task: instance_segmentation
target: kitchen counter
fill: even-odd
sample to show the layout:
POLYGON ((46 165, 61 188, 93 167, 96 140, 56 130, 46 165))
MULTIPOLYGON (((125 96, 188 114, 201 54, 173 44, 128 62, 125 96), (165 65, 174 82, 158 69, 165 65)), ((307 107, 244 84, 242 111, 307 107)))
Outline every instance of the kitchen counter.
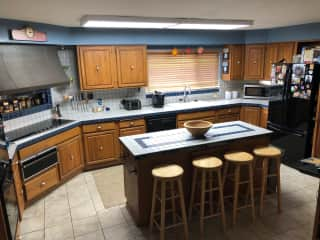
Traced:
POLYGON ((204 138, 193 138, 186 128, 182 128, 165 131, 155 132, 124 137, 120 137, 121 143, 129 150, 132 155, 136 157, 168 151, 200 146, 209 144, 212 146, 219 143, 233 140, 237 140, 257 136, 272 134, 272 131, 240 121, 233 121, 235 122, 230 122, 214 124, 212 128, 207 132, 204 138))
MULTIPOLYGON (((229 122, 214 124, 212 128, 206 133, 206 138, 198 139, 193 138, 185 129, 177 129, 131 136, 119 138, 124 148, 124 183, 127 202, 127 207, 136 224, 140 226, 147 226, 150 213, 153 177, 151 173, 153 168, 161 165, 172 164, 177 164, 184 169, 183 178, 184 195, 187 207, 189 202, 192 173, 192 160, 200 156, 215 156, 223 160, 223 156, 226 152, 237 151, 243 151, 252 152, 255 147, 262 146, 267 146, 270 142, 271 131, 240 121, 229 122)), ((225 190, 227 195, 233 190, 227 183, 225 190)), ((256 176, 259 177, 260 172, 255 172, 256 176)))
POLYGON ((169 113, 179 113, 197 111, 203 111, 207 110, 238 106, 247 106, 268 107, 269 100, 247 99, 235 99, 227 100, 223 99, 221 100, 217 100, 193 102, 181 103, 167 104, 162 108, 154 108, 150 106, 143 107, 142 109, 129 111, 124 109, 112 109, 108 112, 93 113, 89 112, 62 111, 62 119, 66 119, 73 120, 74 122, 37 134, 24 138, 20 140, 6 143, 7 142, 0 142, 0 147, 5 149, 6 147, 10 159, 12 159, 17 150, 67 130, 83 124, 90 124, 111 121, 116 121, 128 119, 139 118, 154 115, 159 115, 169 113))

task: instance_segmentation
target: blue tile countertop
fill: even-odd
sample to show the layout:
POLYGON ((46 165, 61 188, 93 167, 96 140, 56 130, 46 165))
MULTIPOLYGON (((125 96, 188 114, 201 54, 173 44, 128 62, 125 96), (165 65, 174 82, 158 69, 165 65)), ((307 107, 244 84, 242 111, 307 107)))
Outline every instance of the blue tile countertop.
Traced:
POLYGON ((172 113, 178 113, 209 110, 229 107, 242 106, 247 106, 268 107, 269 102, 268 100, 246 99, 238 99, 226 100, 222 100, 202 101, 197 102, 179 103, 167 104, 162 108, 154 108, 150 106, 144 107, 142 109, 129 111, 122 109, 111 110, 107 112, 94 113, 90 112, 76 112, 72 111, 68 112, 62 112, 62 118, 65 119, 74 120, 74 122, 37 134, 12 142, 7 143, 3 142, 0 142, 0 148, 8 148, 9 158, 12 159, 16 151, 22 148, 40 141, 46 138, 50 137, 77 126, 84 124, 91 124, 110 121, 116 121, 135 118, 172 113))
POLYGON ((229 122, 214 124, 211 129, 207 132, 204 138, 194 138, 187 129, 183 128, 158 132, 154 132, 130 136, 122 137, 119 138, 126 148, 130 151, 133 156, 138 157, 161 152, 193 147, 210 144, 217 144, 223 142, 246 138, 271 134, 272 131, 240 121, 229 122))

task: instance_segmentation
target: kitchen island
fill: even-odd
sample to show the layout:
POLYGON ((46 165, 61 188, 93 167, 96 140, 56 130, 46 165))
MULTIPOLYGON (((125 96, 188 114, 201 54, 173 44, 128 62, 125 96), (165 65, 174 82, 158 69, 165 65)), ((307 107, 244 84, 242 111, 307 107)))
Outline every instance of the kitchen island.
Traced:
POLYGON ((270 140, 271 131, 240 121, 234 121, 225 123, 215 124, 207 133, 204 138, 196 139, 184 128, 129 136, 119 138, 125 150, 124 165, 124 181, 125 193, 127 200, 127 207, 137 225, 144 226, 148 224, 151 206, 152 188, 152 178, 151 171, 154 167, 165 164, 177 164, 184 168, 183 180, 183 184, 186 203, 188 204, 192 177, 192 159, 199 156, 206 155, 212 155, 217 156, 223 159, 223 154, 232 151, 246 151, 251 152, 254 147, 261 146, 265 146, 269 144, 270 140))

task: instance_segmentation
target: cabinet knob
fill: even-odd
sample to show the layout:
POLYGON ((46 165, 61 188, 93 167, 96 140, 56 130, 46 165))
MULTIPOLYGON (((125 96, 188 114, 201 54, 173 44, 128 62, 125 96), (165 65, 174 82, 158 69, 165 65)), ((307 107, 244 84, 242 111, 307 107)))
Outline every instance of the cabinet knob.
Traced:
POLYGON ((40 183, 40 187, 42 187, 46 185, 46 181, 45 183, 44 181, 40 183))
POLYGON ((240 64, 240 61, 235 62, 238 64, 240 64))
POLYGON ((99 129, 102 129, 102 126, 98 125, 97 128, 97 129, 101 130, 99 129))
POLYGON ((230 109, 229 108, 228 113, 231 113, 233 111, 230 109))
POLYGON ((74 160, 74 155, 71 155, 71 160, 74 160))
POLYGON ((257 64, 257 61, 253 61, 253 64, 257 64))
POLYGON ((130 67, 131 70, 134 70, 135 68, 134 64, 133 66, 132 64, 130 67))
POLYGON ((98 65, 96 65, 96 71, 99 72, 100 70, 100 66, 98 65))
POLYGON ((103 146, 99 146, 99 150, 102 151, 103 150, 103 146))
POLYGON ((130 126, 134 126, 134 122, 130 122, 130 126))

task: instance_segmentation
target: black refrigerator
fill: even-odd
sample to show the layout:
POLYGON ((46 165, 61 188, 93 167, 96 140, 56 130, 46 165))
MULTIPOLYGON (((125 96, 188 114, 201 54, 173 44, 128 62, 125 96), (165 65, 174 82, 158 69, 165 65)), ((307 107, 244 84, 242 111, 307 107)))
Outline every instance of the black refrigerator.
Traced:
POLYGON ((274 99, 270 99, 269 108, 268 129, 274 131, 272 138, 272 144, 284 150, 283 163, 289 166, 300 170, 304 170, 304 165, 299 161, 303 159, 311 156, 312 149, 313 131, 315 124, 315 120, 317 101, 317 97, 319 89, 320 75, 320 64, 280 64, 272 66, 271 80, 283 85, 282 96, 274 99))

